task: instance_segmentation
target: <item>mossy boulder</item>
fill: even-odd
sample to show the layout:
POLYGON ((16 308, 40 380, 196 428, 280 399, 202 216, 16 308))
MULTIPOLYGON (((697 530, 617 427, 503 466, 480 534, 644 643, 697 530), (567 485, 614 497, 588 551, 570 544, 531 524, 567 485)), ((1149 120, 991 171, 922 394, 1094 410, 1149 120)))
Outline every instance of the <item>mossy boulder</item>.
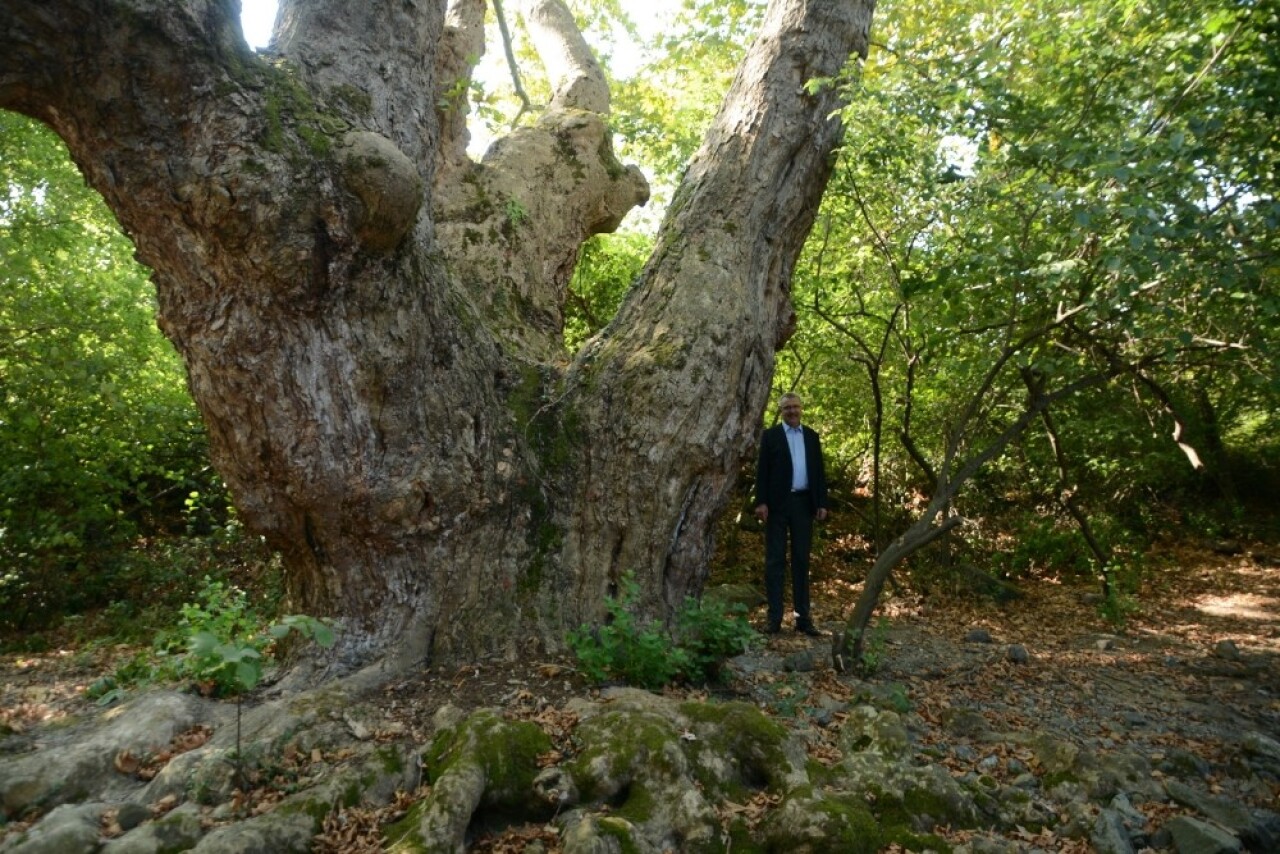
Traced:
POLYGON ((859 705, 850 710, 840 733, 840 746, 844 753, 874 752, 886 757, 903 757, 909 753, 911 745, 910 735, 901 715, 894 711, 879 709, 870 705, 859 705))
POLYGON ((939 826, 974 827, 981 823, 984 816, 975 803, 975 796, 939 765, 913 765, 887 758, 875 753, 860 753, 847 756, 834 770, 831 785, 869 804, 872 812, 884 826, 902 828, 915 832, 928 832, 939 826))
POLYGON ((884 843, 883 833, 865 801, 846 793, 816 793, 812 788, 803 788, 793 793, 771 817, 765 834, 766 850, 802 854, 872 854, 880 849, 884 843))
POLYGON ((538 757, 553 748, 549 738, 535 723, 507 720, 494 710, 478 710, 454 728, 440 731, 422 759, 427 781, 432 785, 428 797, 416 805, 404 819, 387 831, 392 851, 444 852, 465 849, 468 828, 481 807, 490 814, 530 815, 546 819, 552 814, 552 806, 540 801, 534 783, 538 773, 538 757))
POLYGON ((688 798, 689 761, 679 745, 679 734, 664 721, 643 713, 613 713, 584 724, 579 733, 585 749, 572 766, 586 796, 595 804, 605 805, 632 825, 644 828, 644 836, 669 837, 676 823, 697 828, 696 835, 703 835, 714 817, 711 805, 698 792, 688 798))

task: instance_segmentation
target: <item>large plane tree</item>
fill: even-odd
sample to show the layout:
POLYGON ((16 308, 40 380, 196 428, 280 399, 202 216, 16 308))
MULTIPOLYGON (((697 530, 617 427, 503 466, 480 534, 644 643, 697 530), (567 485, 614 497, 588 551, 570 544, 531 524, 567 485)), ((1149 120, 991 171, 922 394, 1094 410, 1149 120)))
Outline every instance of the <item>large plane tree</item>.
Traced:
POLYGON ((562 329, 568 282, 583 241, 616 226, 649 192, 640 171, 619 162, 612 149, 606 80, 561 0, 528 0, 519 9, 548 71, 555 96, 534 122, 497 141, 479 163, 466 155, 467 81, 483 46, 484 0, 283 0, 271 50, 256 54, 243 41, 236 0, 0 0, 0 106, 43 120, 59 135, 154 272, 161 328, 178 349, 209 432, 212 454, 246 524, 282 552, 293 608, 339 618, 345 667, 385 659, 394 669, 434 658, 554 647, 568 628, 598 617, 621 575, 634 573, 649 613, 666 615, 706 578, 713 522, 751 445, 771 387, 775 351, 791 331, 790 275, 827 180, 839 134, 840 77, 853 55, 865 55, 873 0, 774 0, 664 219, 652 256, 610 325, 577 352, 565 352, 562 329))

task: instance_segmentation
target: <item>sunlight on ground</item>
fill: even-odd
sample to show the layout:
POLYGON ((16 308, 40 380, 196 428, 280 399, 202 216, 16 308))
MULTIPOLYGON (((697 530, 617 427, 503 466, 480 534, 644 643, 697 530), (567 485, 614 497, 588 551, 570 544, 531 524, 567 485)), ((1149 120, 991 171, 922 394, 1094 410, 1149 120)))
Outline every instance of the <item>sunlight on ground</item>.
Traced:
POLYGON ((1225 596, 1203 596, 1193 601, 1193 605, 1198 611, 1212 616, 1268 622, 1280 622, 1280 600, 1248 593, 1238 593, 1225 596))

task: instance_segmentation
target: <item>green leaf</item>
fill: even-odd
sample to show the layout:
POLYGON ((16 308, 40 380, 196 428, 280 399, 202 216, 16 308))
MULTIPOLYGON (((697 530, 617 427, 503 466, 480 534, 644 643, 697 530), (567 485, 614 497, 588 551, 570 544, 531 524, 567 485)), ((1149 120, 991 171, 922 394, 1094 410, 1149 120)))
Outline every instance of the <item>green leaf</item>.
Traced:
POLYGON ((206 629, 195 633, 189 639, 188 649, 191 654, 197 657, 207 657, 213 655, 220 645, 218 638, 206 629))
POLYGON ((321 621, 317 621, 314 627, 314 641, 323 648, 327 648, 332 647, 336 640, 335 633, 331 626, 321 621))
POLYGON ((241 689, 246 691, 250 690, 256 686, 261 678, 262 670, 260 664, 255 661, 242 661, 237 664, 235 671, 235 675, 236 681, 241 689))

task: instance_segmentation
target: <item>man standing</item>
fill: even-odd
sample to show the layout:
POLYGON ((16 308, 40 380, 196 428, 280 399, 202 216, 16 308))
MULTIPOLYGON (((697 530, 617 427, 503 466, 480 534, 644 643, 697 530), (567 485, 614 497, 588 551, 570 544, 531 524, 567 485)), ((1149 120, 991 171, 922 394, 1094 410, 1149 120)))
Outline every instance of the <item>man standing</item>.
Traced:
POLYGON ((755 515, 765 523, 765 577, 768 606, 767 633, 776 635, 781 629, 788 540, 790 536, 793 603, 796 614, 796 630, 814 638, 822 635, 812 621, 809 592, 809 560, 814 519, 823 520, 828 516, 826 482, 820 441, 816 432, 801 424, 802 402, 798 394, 786 393, 778 403, 783 423, 766 430, 762 434, 756 480, 755 515))

